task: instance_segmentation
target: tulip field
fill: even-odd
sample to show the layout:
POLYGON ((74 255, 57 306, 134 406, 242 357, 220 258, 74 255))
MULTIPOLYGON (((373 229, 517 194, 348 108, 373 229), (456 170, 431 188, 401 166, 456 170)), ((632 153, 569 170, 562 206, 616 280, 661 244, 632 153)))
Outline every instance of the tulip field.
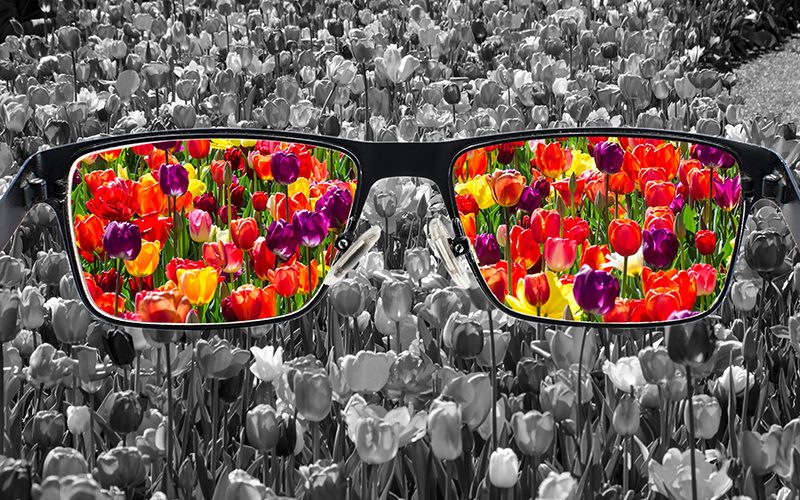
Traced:
MULTIPOLYGON (((322 285, 340 253, 335 244, 348 225, 360 178, 353 159, 333 148, 278 141, 198 138, 105 148, 79 157, 66 184, 66 235, 49 205, 34 205, 0 256, 0 499, 332 499, 786 500, 800 497, 800 253, 778 206, 767 200, 747 204, 742 165, 725 151, 705 144, 628 138, 615 136, 559 137, 486 146, 465 152, 452 166, 452 193, 442 193, 423 178, 388 178, 371 187, 355 233, 381 228, 380 239, 341 280, 322 285), (450 228, 444 199, 452 194, 482 288, 460 288, 431 244, 431 220, 450 228), (176 330, 113 326, 113 317, 140 323, 206 323, 207 329, 176 330), (620 328, 620 324, 689 319, 715 306, 713 314, 669 328, 620 328), (588 322, 568 327, 523 320, 517 314, 588 322), (288 316, 292 319, 247 327, 242 322, 288 316), (83 275, 72 275, 72 256, 83 275)), ((437 142, 503 132, 581 127, 632 127, 689 131, 772 148, 796 172, 800 149, 795 124, 772 117, 743 118, 744 98, 737 91, 736 66, 780 45, 799 29, 800 9, 796 0, 717 2, 646 0, 158 0, 99 0, 92 2, 41 2, 54 22, 43 33, 10 35, 0 42, 0 193, 5 193, 24 161, 38 151, 104 135, 214 127, 296 132, 379 142, 437 142)))

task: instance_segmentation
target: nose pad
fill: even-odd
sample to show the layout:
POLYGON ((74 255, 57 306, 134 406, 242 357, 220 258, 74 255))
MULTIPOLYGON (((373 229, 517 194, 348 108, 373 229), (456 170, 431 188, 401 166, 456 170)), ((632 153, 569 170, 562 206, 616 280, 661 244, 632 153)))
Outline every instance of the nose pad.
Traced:
POLYGON ((363 256, 377 243, 381 236, 381 229, 377 226, 373 226, 358 237, 354 242, 350 244, 339 258, 334 262, 325 278, 323 282, 324 286, 330 286, 344 278, 349 271, 354 269, 363 256))
POLYGON ((464 238, 460 237, 456 239, 450 237, 450 233, 445 224, 440 217, 435 217, 429 222, 428 227, 430 245, 436 255, 442 262, 453 280, 458 287, 465 289, 477 288, 478 285, 472 273, 469 269, 469 265, 464 255, 468 250, 468 245, 464 238))

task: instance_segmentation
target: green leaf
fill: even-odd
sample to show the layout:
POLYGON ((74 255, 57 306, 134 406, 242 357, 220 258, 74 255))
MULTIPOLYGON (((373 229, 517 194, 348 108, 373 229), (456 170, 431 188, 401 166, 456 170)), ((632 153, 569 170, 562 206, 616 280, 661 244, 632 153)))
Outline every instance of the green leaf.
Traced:
POLYGON ((682 219, 684 227, 690 232, 695 233, 697 230, 697 212, 688 204, 683 207, 682 213, 682 219))

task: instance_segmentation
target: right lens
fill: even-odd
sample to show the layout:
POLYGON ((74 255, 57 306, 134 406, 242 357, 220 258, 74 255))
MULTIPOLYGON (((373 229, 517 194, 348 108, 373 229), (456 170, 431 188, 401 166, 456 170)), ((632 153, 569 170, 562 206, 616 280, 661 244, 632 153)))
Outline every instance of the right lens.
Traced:
POLYGON ((141 323, 180 323, 189 321, 207 324, 248 321, 282 316, 302 309, 318 293, 333 254, 332 243, 349 218, 356 187, 356 168, 352 159, 338 150, 309 144, 213 138, 185 140, 175 139, 92 152, 76 161, 71 172, 69 209, 76 257, 83 272, 85 289, 99 313, 141 323))

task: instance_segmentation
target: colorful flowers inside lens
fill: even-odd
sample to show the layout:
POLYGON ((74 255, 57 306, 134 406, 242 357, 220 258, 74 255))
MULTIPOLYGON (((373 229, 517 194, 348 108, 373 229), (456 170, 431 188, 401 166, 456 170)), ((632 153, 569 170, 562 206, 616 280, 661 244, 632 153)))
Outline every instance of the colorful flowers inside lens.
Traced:
POLYGON ((215 323, 255 320, 284 315, 300 309, 315 295, 336 252, 332 244, 347 222, 356 188, 354 164, 350 158, 335 150, 303 144, 266 141, 212 140, 165 141, 90 154, 76 163, 71 190, 71 212, 75 244, 84 273, 86 289, 98 308, 108 314, 136 321, 166 323, 184 322, 215 323))
POLYGON ((742 206, 738 164, 728 152, 706 145, 622 137, 574 137, 556 140, 512 142, 469 151, 457 159, 454 171, 457 206, 463 227, 471 240, 482 277, 494 295, 513 310, 535 317, 568 318, 593 322, 656 322, 708 311, 726 283, 741 217, 742 206))

